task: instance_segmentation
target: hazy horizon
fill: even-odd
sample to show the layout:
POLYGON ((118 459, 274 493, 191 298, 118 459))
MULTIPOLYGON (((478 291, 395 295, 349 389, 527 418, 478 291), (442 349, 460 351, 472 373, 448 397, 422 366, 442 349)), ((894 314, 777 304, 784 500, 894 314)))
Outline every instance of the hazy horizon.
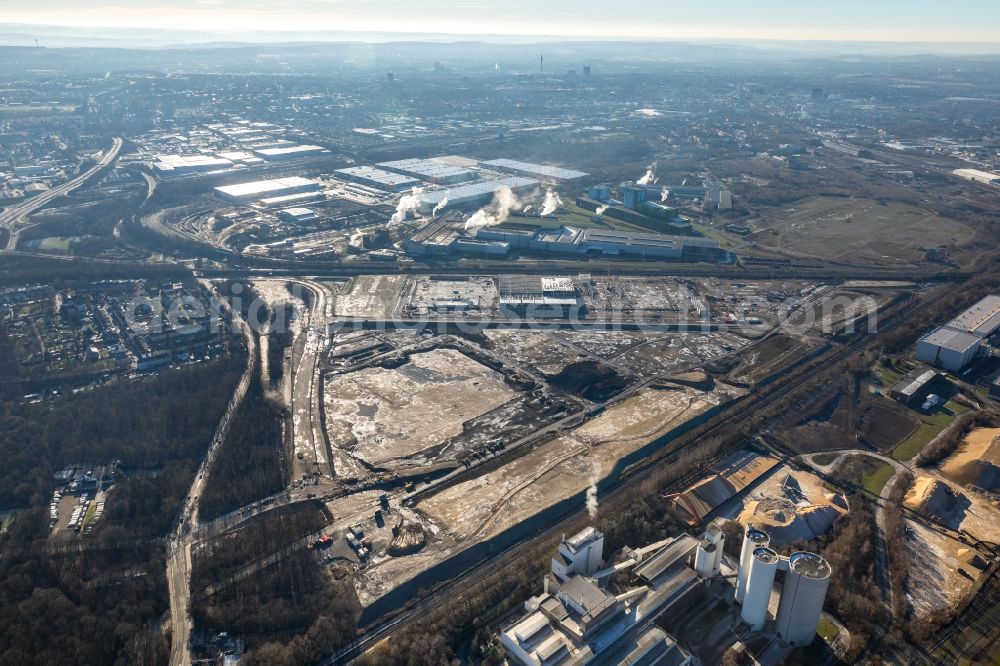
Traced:
POLYGON ((637 0, 624 9, 591 0, 555 0, 545 3, 511 0, 500 5, 487 0, 472 0, 447 7, 428 1, 378 0, 246 0, 187 0, 172 3, 134 2, 127 6, 92 1, 55 0, 40 7, 0 1, 4 25, 41 30, 59 28, 82 30, 142 29, 199 33, 236 41, 271 42, 306 34, 315 37, 323 33, 396 35, 430 39, 446 37, 469 39, 502 37, 543 40, 632 41, 745 41, 962 45, 1000 49, 1000 4, 977 0, 953 3, 943 10, 939 2, 891 0, 875 3, 847 0, 826 6, 778 0, 751 5, 735 0, 717 0, 707 14, 702 7, 684 3, 637 0))

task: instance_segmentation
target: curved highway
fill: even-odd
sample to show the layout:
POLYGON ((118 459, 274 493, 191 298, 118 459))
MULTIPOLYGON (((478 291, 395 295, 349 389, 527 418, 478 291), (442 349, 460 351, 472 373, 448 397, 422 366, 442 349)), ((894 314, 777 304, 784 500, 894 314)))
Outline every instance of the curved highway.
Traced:
POLYGON ((4 251, 15 251, 21 231, 26 227, 23 223, 26 217, 32 213, 44 207, 56 199, 69 193, 78 188, 97 173, 112 164, 117 157, 123 145, 123 138, 115 137, 109 150, 104 153, 96 165, 69 181, 39 194, 25 201, 0 212, 0 227, 6 228, 10 234, 4 251))

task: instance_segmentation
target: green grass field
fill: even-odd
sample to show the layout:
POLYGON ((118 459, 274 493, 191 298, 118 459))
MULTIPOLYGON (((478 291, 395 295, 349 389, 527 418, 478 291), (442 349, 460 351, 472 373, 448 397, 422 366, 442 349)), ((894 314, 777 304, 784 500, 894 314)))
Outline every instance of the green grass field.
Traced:
POLYGON ((69 237, 55 237, 47 237, 39 240, 37 244, 38 249, 49 251, 69 252, 73 239, 69 237))
POLYGON ((891 455, 896 460, 908 460, 914 457, 959 415, 965 412, 966 408, 954 401, 950 401, 944 406, 944 410, 929 415, 913 412, 920 421, 920 425, 913 433, 894 448, 891 455))
POLYGON ((840 628, 834 623, 826 618, 821 618, 817 627, 817 634, 828 644, 832 642, 840 633, 840 628))
POLYGON ((861 480, 861 485, 869 492, 875 495, 880 495, 887 481, 893 476, 894 470, 891 464, 882 461, 878 466, 871 471, 862 475, 861 480))

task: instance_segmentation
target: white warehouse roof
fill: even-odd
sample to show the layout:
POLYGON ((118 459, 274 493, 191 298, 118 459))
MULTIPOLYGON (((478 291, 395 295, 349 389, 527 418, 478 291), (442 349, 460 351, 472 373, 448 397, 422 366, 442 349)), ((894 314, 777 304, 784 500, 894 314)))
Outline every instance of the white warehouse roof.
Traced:
POLYGON ((420 195, 423 203, 433 205, 440 203, 442 199, 447 198, 450 205, 460 205, 464 202, 473 200, 496 192, 505 187, 515 190, 538 186, 540 182, 534 179, 513 176, 511 177, 474 183, 453 187, 446 190, 438 190, 425 192, 420 195))
POLYGON ((291 189, 319 187, 318 182, 300 177, 294 176, 279 179, 254 181, 218 187, 214 188, 217 193, 233 198, 247 198, 262 194, 285 192, 291 189))
POLYGON ((989 337, 1000 328, 1000 295, 988 295, 950 321, 946 327, 981 337, 989 337))
POLYGON ((963 332, 943 327, 934 330, 924 336, 921 341, 934 345, 941 348, 961 353, 965 352, 981 343, 982 338, 963 332))
POLYGON ((557 180, 574 180, 589 177, 588 173, 564 168, 530 163, 508 159, 496 159, 479 162, 482 166, 508 170, 539 177, 557 180))

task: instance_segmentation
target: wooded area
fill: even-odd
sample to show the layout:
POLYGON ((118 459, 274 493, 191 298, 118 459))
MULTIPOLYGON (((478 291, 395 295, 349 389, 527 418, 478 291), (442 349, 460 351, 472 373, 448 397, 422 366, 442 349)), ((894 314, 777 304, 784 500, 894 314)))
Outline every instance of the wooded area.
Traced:
POLYGON ((154 621, 168 610, 163 538, 168 531, 242 370, 244 356, 240 354, 138 380, 123 380, 83 394, 34 405, 0 404, 0 454, 6 463, 0 473, 0 496, 5 507, 23 508, 10 529, 0 540, 0 664, 165 664, 169 645, 154 621), (81 462, 108 463, 119 458, 124 475, 109 492, 105 515, 91 535, 50 539, 46 507, 54 487, 52 473, 63 465, 81 462))

